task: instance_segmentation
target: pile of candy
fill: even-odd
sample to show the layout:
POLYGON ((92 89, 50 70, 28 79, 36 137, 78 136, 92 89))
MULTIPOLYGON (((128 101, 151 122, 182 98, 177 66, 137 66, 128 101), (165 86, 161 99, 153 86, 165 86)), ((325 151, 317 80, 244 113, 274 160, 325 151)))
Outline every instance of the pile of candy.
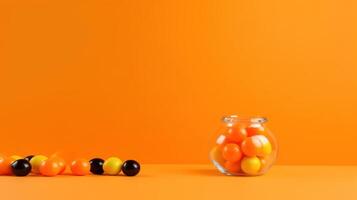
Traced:
POLYGON ((228 172, 228 174, 239 175, 257 175, 265 173, 273 163, 276 157, 276 145, 273 137, 265 127, 261 126, 249 126, 247 127, 240 125, 239 125, 228 128, 225 132, 217 138, 216 145, 211 152, 211 158, 219 169, 223 169, 222 173, 228 172))
MULTIPOLYGON (((31 173, 46 176, 54 176, 62 174, 65 172, 67 166, 65 160, 57 156, 48 157, 41 155, 31 155, 23 158, 19 156, 12 156, 10 157, 0 156, 0 175, 5 175, 26 176, 31 173)), ((91 173, 93 174, 100 175, 104 174, 109 175, 118 175, 121 171, 127 176, 134 176, 138 174, 140 170, 140 165, 137 161, 133 160, 127 160, 123 163, 118 157, 111 157, 105 160, 98 158, 94 158, 90 160, 82 159, 77 159, 72 161, 69 166, 72 174, 74 175, 81 176, 87 175, 91 173)))

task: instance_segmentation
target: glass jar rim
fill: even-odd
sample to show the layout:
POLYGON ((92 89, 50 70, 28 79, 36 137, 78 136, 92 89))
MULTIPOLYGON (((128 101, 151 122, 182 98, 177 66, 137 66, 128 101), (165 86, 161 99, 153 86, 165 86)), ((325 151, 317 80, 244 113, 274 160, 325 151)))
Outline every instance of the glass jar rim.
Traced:
POLYGON ((268 121, 266 117, 241 117, 237 115, 225 115, 227 116, 223 116, 222 121, 227 124, 234 124, 239 122, 248 123, 260 123, 258 124, 264 123, 268 121))

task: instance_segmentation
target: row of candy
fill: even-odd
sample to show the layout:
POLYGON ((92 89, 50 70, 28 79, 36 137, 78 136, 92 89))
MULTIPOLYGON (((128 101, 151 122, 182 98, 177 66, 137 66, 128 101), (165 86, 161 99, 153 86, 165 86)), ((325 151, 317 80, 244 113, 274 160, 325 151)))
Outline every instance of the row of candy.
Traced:
MULTIPOLYGON (((47 157, 43 155, 31 155, 26 157, 14 156, 7 157, 5 156, 0 156, 0 175, 5 175, 26 176, 30 174, 30 173, 38 175, 49 176, 54 176, 62 174, 66 171, 67 165, 64 159, 60 157, 56 156, 47 157)), ((82 176, 90 174, 90 173, 98 175, 106 174, 107 175, 118 175, 121 171, 127 176, 134 176, 138 174, 140 170, 140 165, 137 161, 133 160, 127 160, 123 162, 122 160, 116 157, 111 157, 105 160, 100 158, 94 158, 90 160, 82 159, 75 159, 69 164, 70 170, 72 175, 82 176)))

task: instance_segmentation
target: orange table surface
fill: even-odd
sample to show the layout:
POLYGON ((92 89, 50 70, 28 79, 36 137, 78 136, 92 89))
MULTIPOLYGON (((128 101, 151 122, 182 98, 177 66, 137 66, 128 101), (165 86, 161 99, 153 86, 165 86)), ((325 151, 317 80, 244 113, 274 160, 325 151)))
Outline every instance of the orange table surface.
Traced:
POLYGON ((131 199, 234 199, 318 199, 357 199, 357 166, 274 166, 268 174, 262 176, 252 177, 235 177, 222 175, 210 165, 143 165, 141 173, 137 177, 114 176, 95 176, 93 175, 81 177, 65 175, 54 177, 44 177, 36 176, 20 177, 4 176, 0 177, 0 186, 1 194, 0 199, 49 199, 53 200, 62 199, 131 199))

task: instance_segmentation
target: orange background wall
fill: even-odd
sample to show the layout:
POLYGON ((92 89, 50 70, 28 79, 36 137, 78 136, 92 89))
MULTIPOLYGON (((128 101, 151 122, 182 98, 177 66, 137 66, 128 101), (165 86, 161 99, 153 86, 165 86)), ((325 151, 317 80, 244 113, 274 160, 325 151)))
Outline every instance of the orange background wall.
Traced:
POLYGON ((123 158, 134 158, 146 163, 208 163, 208 150, 219 126, 222 114, 266 115, 270 120, 269 126, 275 133, 280 143, 279 164, 357 164, 357 131, 357 55, 357 3, 353 1, 281 0, 260 1, 244 0, 228 0, 224 1, 206 0, 145 1, 133 0, 109 1, 105 0, 87 1, 72 0, 58 1, 15 1, 5 0, 0 3, 0 129, 1 140, 0 152, 11 155, 37 153, 50 154, 58 151, 68 158, 79 156, 85 157, 117 155, 123 158))

